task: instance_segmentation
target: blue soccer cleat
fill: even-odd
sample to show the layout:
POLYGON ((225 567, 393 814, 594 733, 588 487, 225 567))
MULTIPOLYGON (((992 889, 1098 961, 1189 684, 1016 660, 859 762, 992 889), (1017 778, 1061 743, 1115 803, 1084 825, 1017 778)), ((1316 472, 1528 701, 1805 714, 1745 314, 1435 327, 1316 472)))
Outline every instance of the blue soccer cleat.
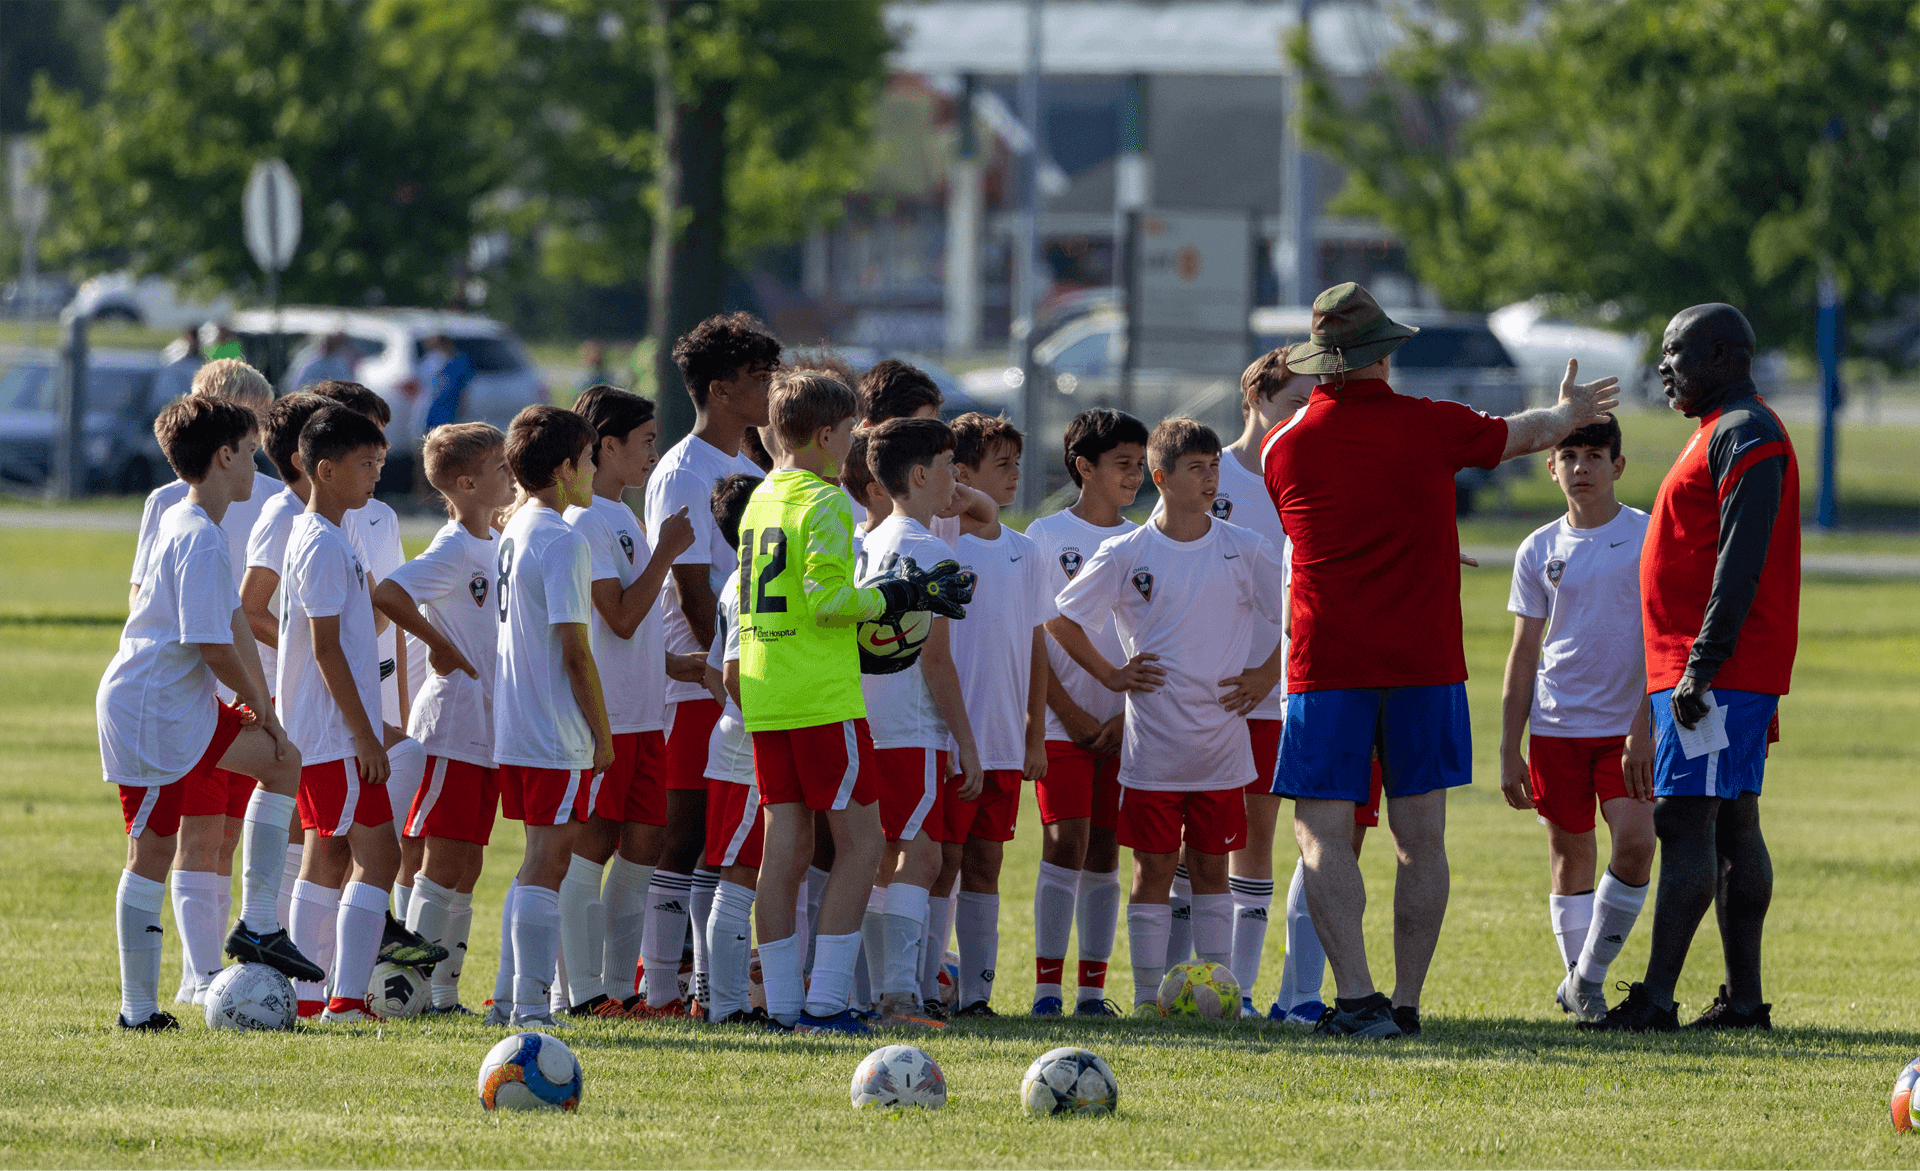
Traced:
POLYGON ((861 1018, 850 1010, 844 1009, 830 1017, 822 1018, 803 1012, 791 1031, 797 1034, 826 1033, 838 1033, 860 1036, 869 1035, 872 1030, 861 1018))
POLYGON ((1104 1017, 1117 1018, 1124 1015, 1119 1006, 1109 999, 1083 1000, 1077 1004, 1074 1015, 1082 1017, 1104 1017))
POLYGON ((1317 1024, 1326 1011, 1326 1006, 1320 1000, 1301 1002, 1290 1009, 1282 1009, 1277 1002, 1270 1008, 1268 1015, 1269 1019, 1282 1023, 1311 1028, 1317 1024))
POLYGON ((1039 998, 1034 1002, 1029 1014, 1036 1017, 1057 1017, 1063 1015, 1063 1000, 1059 997, 1049 996, 1039 998))

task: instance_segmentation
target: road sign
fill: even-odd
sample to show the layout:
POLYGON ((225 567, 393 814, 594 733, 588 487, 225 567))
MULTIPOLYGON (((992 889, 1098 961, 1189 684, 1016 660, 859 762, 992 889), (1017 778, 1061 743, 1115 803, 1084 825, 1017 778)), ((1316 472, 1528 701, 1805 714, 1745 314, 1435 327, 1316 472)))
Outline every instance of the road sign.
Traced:
POLYGON ((32 173, 40 162, 38 145, 25 135, 12 137, 8 143, 8 176, 11 211, 16 224, 26 235, 33 236, 44 221, 48 210, 48 189, 32 181, 32 173))
POLYGON ((1247 335, 1252 296, 1252 225, 1247 213, 1146 210, 1139 212, 1133 263, 1130 364, 1134 369, 1159 369, 1238 374, 1247 361, 1247 335))
POLYGON ((256 262, 268 273, 280 273, 288 267, 298 244, 301 232, 301 205, 299 191, 292 172, 283 160, 274 159, 255 163, 243 193, 243 221, 245 241, 256 262))

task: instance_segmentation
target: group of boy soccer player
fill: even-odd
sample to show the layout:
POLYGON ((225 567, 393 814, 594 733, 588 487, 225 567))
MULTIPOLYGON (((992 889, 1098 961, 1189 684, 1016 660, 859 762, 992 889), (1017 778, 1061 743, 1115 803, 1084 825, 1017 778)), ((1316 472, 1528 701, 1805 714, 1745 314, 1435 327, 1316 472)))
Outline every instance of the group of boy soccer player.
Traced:
MULTIPOLYGON (((386 454, 384 401, 343 381, 271 401, 266 380, 236 360, 211 363, 154 427, 180 482, 155 491, 143 522, 129 623, 96 705, 106 780, 119 786, 130 846, 117 900, 124 1029, 176 1028, 158 1003, 160 907, 170 869, 185 961, 178 1001, 202 1003, 222 958, 273 965, 296 983, 302 1016, 347 1023, 377 1019, 366 990, 377 960, 431 970, 431 1013, 456 1013, 482 863, 497 813, 524 824, 526 852, 501 910, 501 954, 488 1023, 554 1027, 568 1017, 701 1020, 801 1032, 943 1027, 949 1017, 994 1017, 1003 854, 1028 780, 1041 816, 1032 1014, 1153 1015, 1161 976, 1192 957, 1230 967, 1246 994, 1239 1011, 1353 1036, 1415 1034, 1422 954, 1392 1002, 1356 980, 1335 853, 1358 855, 1367 826, 1460 782, 1457 745, 1430 744, 1448 763, 1410 767, 1394 707, 1458 685, 1315 692, 1329 653, 1291 638, 1296 620, 1329 631, 1336 606, 1322 597, 1326 530, 1301 523, 1300 444, 1339 442, 1309 415, 1387 367, 1302 375, 1276 350, 1242 376, 1243 433, 1231 444, 1186 417, 1148 426, 1106 407, 1073 418, 1062 451, 1078 500, 1018 532, 999 519, 1018 490, 1024 436, 1005 420, 972 413, 945 423, 936 384, 910 364, 886 360, 857 380, 831 366, 783 367, 781 344, 749 316, 708 319, 673 348, 697 424, 663 456, 649 399, 596 385, 567 409, 527 407, 504 435, 486 423, 444 424, 424 436, 420 461, 451 517, 418 558, 403 558, 395 513, 372 498, 386 454), (1286 894, 1286 962, 1269 1010, 1253 1003, 1275 886, 1273 842, 1284 795, 1299 798, 1302 855, 1286 894), (1121 846, 1133 852, 1125 915, 1134 988, 1128 1009, 1109 999, 1105 979, 1121 916, 1121 846), (1328 853, 1304 806, 1352 809, 1328 853), (941 1001, 942 958, 958 936, 955 1011, 941 1001), (1124 517, 1150 476, 1159 499, 1147 524, 1124 517), (238 918, 227 907, 234 848, 243 848, 238 918), (1329 952, 1344 996, 1322 1003, 1329 952), (1076 931, 1078 967, 1069 1011, 1065 963, 1076 931), (281 480, 254 472, 262 442, 281 480), (1357 694, 1386 714, 1351 715, 1357 694)), ((1435 467, 1546 449, 1569 514, 1531 536, 1516 558, 1501 757, 1503 795, 1549 825, 1552 922, 1565 966, 1556 1001, 1585 1024, 1609 1019, 1601 984, 1645 900, 1653 854, 1653 735, 1640 633, 1639 554, 1649 517, 1614 500, 1621 434, 1595 387, 1573 388, 1557 408, 1500 421, 1457 407, 1436 439, 1435 467), (1595 806, 1613 829, 1613 856, 1596 887, 1595 806)), ((1396 822, 1403 871, 1418 847, 1396 822)))

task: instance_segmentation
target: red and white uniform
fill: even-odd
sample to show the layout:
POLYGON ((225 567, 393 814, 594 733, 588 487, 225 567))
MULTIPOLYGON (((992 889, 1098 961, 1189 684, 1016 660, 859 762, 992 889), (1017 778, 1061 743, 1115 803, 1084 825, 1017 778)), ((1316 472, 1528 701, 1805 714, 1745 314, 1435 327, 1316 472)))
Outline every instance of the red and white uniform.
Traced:
MULTIPOLYGON (((869 728, 882 774, 880 801, 883 826, 889 840, 909 840, 918 835, 937 803, 950 731, 936 706, 924 676, 922 662, 917 659, 908 669, 885 675, 863 675, 861 681, 869 728)), ((927 527, 910 518, 894 514, 866 534, 857 561, 856 584, 865 588, 894 569, 902 558, 912 558, 923 570, 956 556, 952 546, 934 536, 927 527)))
MULTIPOLYGON (((346 513, 341 527, 359 555, 369 574, 369 588, 393 574, 406 560, 399 530, 399 520, 394 508, 382 501, 373 498, 364 506, 346 513)), ((388 724, 402 726, 397 664, 404 633, 390 623, 377 637, 380 667, 381 717, 388 724)), ((416 694, 427 672, 424 646, 414 639, 406 642, 408 687, 416 694)))
MULTIPOLYGON (((1033 521, 1025 532, 1036 543, 1048 586, 1057 596, 1078 576, 1106 540, 1126 535, 1139 527, 1126 519, 1110 529, 1089 524, 1067 509, 1033 521)), ((1076 704, 1096 719, 1103 722, 1124 711, 1125 700, 1086 673, 1050 638, 1047 644, 1050 664, 1060 683, 1076 704)), ((1091 642, 1109 661, 1122 662, 1127 659, 1111 615, 1103 613, 1082 624, 1091 642)), ((1046 740, 1066 742, 1070 739, 1054 713, 1048 709, 1046 740)))
MULTIPOLYGON (((759 789, 755 778, 752 740, 739 707, 729 696, 710 737, 706 777, 708 781, 706 864, 713 869, 734 865, 758 867, 763 854, 764 830, 760 812, 759 789)), ((736 572, 729 577, 718 599, 716 635, 708 657, 708 666, 722 673, 726 662, 739 660, 739 604, 736 572)))
MULTIPOLYGON (((737 556, 712 517, 711 498, 716 481, 738 472, 761 477, 766 474, 743 455, 729 456, 697 436, 688 435, 667 451, 650 475, 645 495, 645 526, 649 544, 657 543, 663 521, 684 507, 695 531, 693 543, 675 559, 675 565, 707 565, 709 582, 718 598, 725 581, 737 566, 737 556)), ((665 649, 679 654, 705 654, 709 648, 697 641, 685 617, 677 583, 670 577, 663 590, 664 610, 662 628, 665 649)), ((689 701, 714 702, 701 684, 668 680, 664 701, 671 704, 689 701)))
POLYGON ((1610 522, 1592 529, 1574 528, 1564 516, 1530 534, 1516 552, 1508 610, 1520 616, 1546 620, 1530 715, 1531 735, 1581 738, 1626 736, 1646 692, 1639 588, 1641 552, 1650 518, 1645 512, 1624 506, 1610 522))
MULTIPOLYGON (((614 739, 615 759, 602 779, 595 811, 606 819, 665 825, 665 769, 666 685, 661 609, 656 603, 629 638, 618 637, 595 606, 590 624, 590 634, 614 739)), ((587 541, 590 553, 591 581, 612 580, 624 591, 639 579, 651 557, 651 546, 641 522, 623 501, 595 496, 590 505, 568 507, 564 517, 587 541)))
POLYGON ((593 731, 574 697, 555 624, 588 624, 591 618, 590 581, 591 554, 586 540, 554 510, 530 501, 515 513, 501 536, 494 595, 500 623, 493 703, 495 760, 499 763, 502 797, 510 815, 519 814, 530 825, 564 824, 586 819, 594 800, 593 731))
MULTIPOLYGON (((306 505, 290 488, 278 487, 264 503, 243 547, 235 546, 236 554, 244 553, 245 569, 257 567, 268 569, 283 580, 286 547, 294 519, 305 512, 306 505)), ((270 686, 276 686, 278 671, 278 650, 261 642, 259 646, 265 676, 270 686)), ((278 622, 284 611, 284 580, 275 589, 268 603, 268 610, 278 622)))

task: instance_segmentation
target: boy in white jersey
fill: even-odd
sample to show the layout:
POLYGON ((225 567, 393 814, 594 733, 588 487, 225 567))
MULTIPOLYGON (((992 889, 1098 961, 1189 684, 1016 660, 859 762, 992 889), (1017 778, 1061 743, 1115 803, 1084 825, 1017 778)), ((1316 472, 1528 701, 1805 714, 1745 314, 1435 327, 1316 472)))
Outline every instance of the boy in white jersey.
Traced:
POLYGON ((506 464, 503 433, 488 423, 466 423, 438 426, 423 440, 422 463, 429 482, 443 495, 451 518, 421 555, 405 563, 374 589, 375 607, 428 648, 430 672, 411 711, 408 732, 426 751, 425 778, 403 818, 405 838, 423 842, 423 862, 408 909, 407 927, 429 943, 445 947, 450 955, 432 970, 432 1013, 466 1014, 457 994, 472 920, 471 895, 480 873, 498 804, 498 783, 493 754, 492 695, 498 624, 492 593, 499 544, 492 522, 513 500, 513 480, 506 464))
POLYGON ((1607 1014, 1602 983, 1645 902, 1655 847, 1652 789, 1653 744, 1641 632, 1640 554, 1649 521, 1647 513, 1617 503, 1614 484, 1624 470, 1619 423, 1612 419, 1574 431, 1550 452, 1549 471, 1568 499, 1568 515, 1530 534, 1516 554, 1509 608, 1517 617, 1503 688, 1502 791, 1510 807, 1535 810, 1548 831, 1551 884, 1550 918, 1566 969, 1555 1002, 1579 1021, 1601 1021, 1607 1014), (1611 858, 1596 888, 1595 804, 1611 828, 1611 858), (1521 729, 1532 725, 1525 758, 1521 754, 1521 729))
POLYGON ((1134 851, 1134 876, 1128 915, 1136 1014, 1159 1012, 1154 998, 1166 966, 1171 914, 1168 897, 1183 846, 1193 885, 1193 946, 1203 960, 1230 965, 1233 923, 1226 854, 1245 843, 1245 788, 1255 777, 1246 717, 1278 682, 1282 667, 1277 644, 1262 665, 1248 668, 1256 616, 1276 624, 1284 614, 1283 569, 1277 550, 1262 535, 1214 519, 1221 446, 1212 430, 1188 418, 1163 421, 1151 436, 1148 459, 1166 510, 1147 525, 1107 541, 1058 596, 1059 613, 1047 627, 1073 660, 1110 690, 1125 695, 1128 710, 1122 752, 1118 841, 1134 851), (1104 657, 1085 632, 1111 615, 1131 656, 1118 665, 1104 657))
MULTIPOLYGON (((693 543, 693 528, 683 510, 661 523, 658 545, 649 550, 647 532, 622 498, 626 490, 642 488, 657 459, 654 446, 658 425, 651 400, 606 385, 584 391, 572 409, 595 427, 593 498, 586 506, 569 506, 564 517, 589 543, 594 611, 590 628, 595 663, 600 673, 616 755, 600 780, 593 814, 578 836, 561 891, 561 963, 569 1012, 618 1019, 639 1010, 642 1015, 684 1016, 675 980, 668 1001, 651 1009, 629 991, 641 951, 645 894, 666 835, 667 803, 665 778, 667 671, 671 661, 680 677, 704 675, 705 660, 666 653, 661 639, 659 597, 674 559, 693 543)), ((667 971, 677 973, 683 942, 676 934, 667 971)))
MULTIPOLYGON (((980 749, 983 783, 979 797, 969 802, 960 795, 958 774, 950 775, 943 788, 933 833, 943 846, 943 866, 934 896, 949 895, 957 878, 960 888, 953 900, 959 959, 958 1017, 991 1017, 992 984, 998 960, 999 877, 1005 843, 1013 839, 1022 778, 1039 782, 1046 774, 1046 650, 1044 622, 1054 614, 1054 592, 1035 541, 1019 531, 996 524, 997 533, 964 534, 956 546, 963 569, 972 578, 975 602, 966 620, 949 627, 963 700, 980 749)), ((1007 420, 970 412, 953 421, 955 477, 1005 507, 1016 500, 1023 436, 1007 420)), ((944 933, 937 932, 926 950, 937 960, 945 949, 944 933)))
MULTIPOLYGON (((1062 1013, 1065 955, 1077 921, 1079 944, 1076 1014, 1096 1016, 1118 1015, 1105 994, 1106 970, 1116 934, 1121 892, 1115 831, 1124 701, 1079 667, 1054 639, 1047 640, 1046 774, 1034 783, 1043 831, 1042 858, 1034 899, 1036 982, 1031 1013, 1039 1017, 1062 1013)), ((1121 512, 1132 505, 1145 476, 1147 428, 1132 416, 1103 407, 1075 415, 1065 433, 1064 463, 1081 496, 1073 506, 1030 523, 1025 534, 1035 541, 1049 588, 1056 594, 1075 578, 1105 540, 1136 528, 1121 512)), ((1102 619, 1087 631, 1104 656, 1116 661, 1126 658, 1111 619, 1102 619)))
POLYGON ((523 864, 510 893, 507 917, 514 967, 510 1026, 555 1025, 548 1000, 558 958, 560 922, 559 888, 567 873, 580 830, 593 808, 600 775, 615 759, 601 682, 591 647, 591 552, 586 539, 563 519, 563 509, 592 502, 596 432, 581 416, 538 404, 521 410, 507 434, 507 459, 516 480, 527 496, 501 534, 494 596, 501 622, 494 691, 494 744, 504 810, 525 825, 527 845, 523 864))
MULTIPOLYGON (((294 520, 287 542, 276 702, 290 734, 305 750, 298 802, 307 839, 299 885, 340 889, 324 1022, 358 1023, 373 1020, 364 994, 385 930, 389 892, 400 858, 386 783, 390 774, 389 751, 406 737, 378 719, 379 662, 369 578, 364 562, 340 527, 347 513, 370 499, 383 462, 386 441, 377 424, 347 407, 331 405, 315 413, 301 431, 300 453, 312 481, 307 511, 294 520)), ((295 898, 292 929, 296 942, 321 950, 323 925, 312 911, 322 900, 295 898)), ((319 990, 302 988, 309 1013, 319 990)), ((427 963, 446 958, 437 948, 427 963)))
MULTIPOLYGON (((318 975, 320 970, 295 949, 275 917, 282 848, 293 811, 301 756, 275 717, 233 584, 230 551, 219 524, 228 505, 251 494, 258 418, 245 406, 206 396, 191 396, 168 405, 155 422, 155 438, 190 492, 161 518, 120 647, 98 686, 96 710, 104 780, 118 786, 130 845, 115 901, 121 969, 120 1028, 151 1032, 179 1027, 157 1004, 162 932, 158 916, 188 788, 217 785, 224 801, 227 785, 222 769, 260 779, 245 811, 242 916, 226 946, 238 960, 268 963, 296 979, 318 975), (246 710, 219 703, 215 697, 215 678, 236 692, 246 710)), ((219 967, 217 935, 211 965, 219 967)))
MULTIPOLYGON (((724 542, 711 520, 710 499, 715 483, 733 473, 760 475, 761 471, 741 450, 746 431, 769 424, 768 386, 780 362, 781 346, 763 324, 745 312, 710 317, 676 341, 672 355, 696 412, 693 430, 665 453, 647 481, 644 517, 649 540, 658 548, 667 518, 684 513, 695 531, 692 543, 677 554, 666 589, 661 630, 667 652, 705 658, 714 639, 717 592, 738 561, 736 551, 724 542)), ((704 936, 717 876, 699 865, 705 849, 706 760, 710 736, 722 708, 700 680, 671 680, 664 696, 671 710, 665 760, 668 828, 646 890, 648 929, 659 963, 650 962, 646 1003, 662 1007, 678 997, 678 974, 690 915, 694 934, 704 936)))

